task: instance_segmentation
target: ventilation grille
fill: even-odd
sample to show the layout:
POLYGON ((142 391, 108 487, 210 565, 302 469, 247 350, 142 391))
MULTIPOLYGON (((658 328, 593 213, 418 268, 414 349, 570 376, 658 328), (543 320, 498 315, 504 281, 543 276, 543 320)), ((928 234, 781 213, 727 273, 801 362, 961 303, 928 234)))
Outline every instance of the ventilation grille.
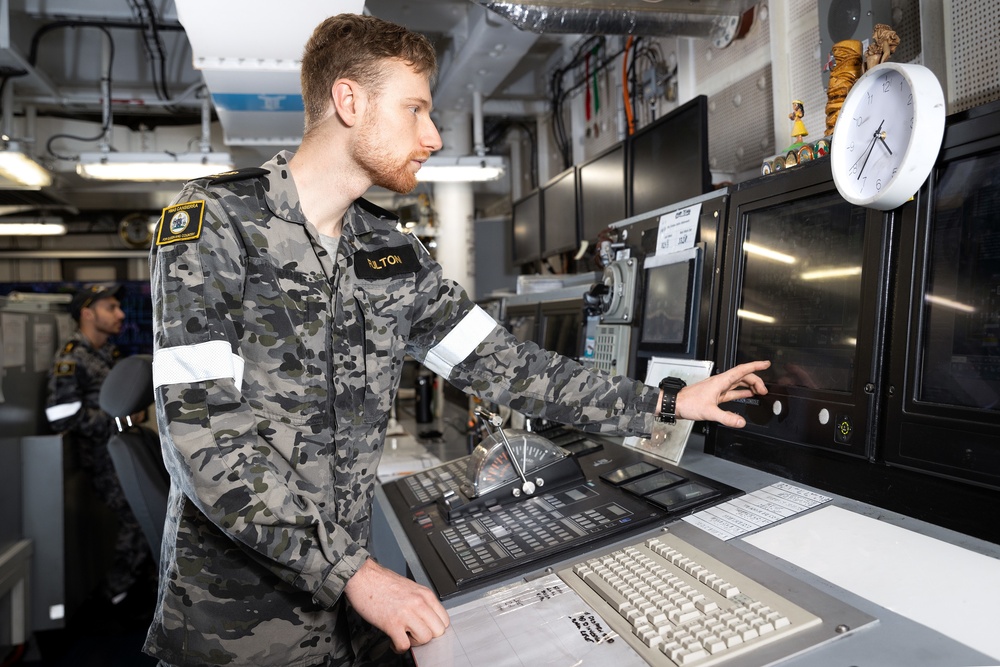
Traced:
POLYGON ((994 1, 986 2, 979 0, 952 0, 949 8, 951 28, 949 56, 949 113, 956 113, 1000 98, 1000 15, 1000 3, 994 1))

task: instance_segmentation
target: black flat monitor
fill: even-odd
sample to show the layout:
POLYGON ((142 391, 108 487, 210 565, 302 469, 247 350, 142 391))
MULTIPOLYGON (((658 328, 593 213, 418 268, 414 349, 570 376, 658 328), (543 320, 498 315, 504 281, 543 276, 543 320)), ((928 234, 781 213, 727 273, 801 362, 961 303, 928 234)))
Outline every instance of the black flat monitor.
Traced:
POLYGON ((643 265, 644 279, 644 294, 641 307, 639 346, 642 356, 677 356, 690 358, 693 352, 698 308, 700 301, 702 252, 698 247, 689 250, 645 258, 643 265))
POLYGON ((582 346, 584 318, 583 314, 583 302, 581 298, 575 298, 556 301, 541 302, 539 312, 540 316, 539 329, 539 345, 544 349, 575 359, 580 357, 582 346))
POLYGON ((578 173, 580 196, 580 240, 595 243, 600 232, 612 223, 624 220, 627 216, 626 146, 624 142, 619 142, 599 155, 579 166, 578 173))
POLYGON ((818 160, 790 170, 744 183, 732 194, 727 232, 716 369, 720 371, 750 360, 770 359, 772 366, 761 374, 769 394, 727 404, 727 408, 745 416, 748 424, 740 431, 720 427, 714 431, 716 454, 737 449, 747 440, 788 447, 816 449, 864 459, 871 455, 875 440, 878 370, 885 333, 886 266, 890 248, 891 219, 881 212, 852 205, 839 196, 832 181, 829 160, 818 160))
POLYGON ((890 379, 896 390, 887 400, 885 459, 889 464, 1000 490, 1000 101, 948 117, 942 149, 937 164, 913 209, 915 221, 902 227, 898 281, 893 316, 890 379))
POLYGON ((537 343, 538 339, 539 303, 506 305, 506 327, 518 341, 523 343, 529 341, 537 343))
POLYGON ((578 244, 578 209, 576 168, 570 168, 554 178, 542 188, 543 227, 541 256, 546 257, 575 249, 578 244))
POLYGON ((532 262, 541 258, 542 229, 542 198, 540 190, 535 190, 512 204, 512 263, 516 265, 532 262))
POLYGON ((645 378, 649 360, 657 355, 692 359, 714 360, 721 272, 715 270, 722 265, 722 247, 719 236, 724 226, 728 209, 729 191, 724 188, 630 218, 615 226, 625 239, 627 249, 639 262, 634 341, 629 367, 631 377, 645 378))
POLYGON ((630 215, 637 215, 708 192, 712 189, 708 147, 708 98, 701 95, 643 127, 628 139, 630 186, 630 215))

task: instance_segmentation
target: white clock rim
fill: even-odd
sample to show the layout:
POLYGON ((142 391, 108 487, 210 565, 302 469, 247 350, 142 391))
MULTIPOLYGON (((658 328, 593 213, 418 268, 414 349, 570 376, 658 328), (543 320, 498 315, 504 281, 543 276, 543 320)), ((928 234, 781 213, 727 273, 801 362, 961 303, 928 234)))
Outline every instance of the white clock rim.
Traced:
MULTIPOLYGON (((937 78, 929 68, 919 64, 886 62, 875 66, 863 74, 852 86, 838 116, 831 145, 831 167, 836 185, 844 199, 853 204, 879 210, 892 210, 909 200, 919 189, 929 174, 937 158, 943 137, 945 121, 945 104, 943 90, 937 78), (851 111, 863 98, 861 83, 868 84, 886 70, 894 70, 905 78, 915 98, 918 94, 925 100, 920 104, 914 103, 913 135, 938 147, 924 162, 918 162, 899 172, 879 191, 870 196, 859 197, 845 193, 850 190, 839 182, 843 179, 840 161, 849 158, 841 158, 836 146, 836 138, 842 122, 846 125, 849 121, 843 119, 852 117, 851 111), (934 109, 941 108, 942 113, 930 113, 934 109)), ((911 142, 901 158, 901 164, 905 164, 917 146, 911 142)))

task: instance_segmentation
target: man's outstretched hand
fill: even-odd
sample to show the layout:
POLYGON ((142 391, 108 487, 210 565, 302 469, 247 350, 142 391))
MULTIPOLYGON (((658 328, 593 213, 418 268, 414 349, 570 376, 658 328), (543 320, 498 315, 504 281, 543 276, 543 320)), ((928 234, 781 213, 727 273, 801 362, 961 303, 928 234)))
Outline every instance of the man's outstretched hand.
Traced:
POLYGON ((679 418, 700 421, 715 421, 726 426, 737 428, 745 426, 745 419, 739 415, 719 408, 720 404, 737 399, 766 394, 767 390, 762 379, 755 374, 770 367, 770 361, 755 361, 736 366, 722 373, 710 377, 682 389, 677 396, 676 413, 679 418))
POLYGON ((419 646, 444 633, 450 622, 447 612, 432 591, 381 566, 369 558, 348 581, 344 591, 355 610, 367 621, 384 632, 391 640, 395 651, 402 653, 414 646, 419 646))

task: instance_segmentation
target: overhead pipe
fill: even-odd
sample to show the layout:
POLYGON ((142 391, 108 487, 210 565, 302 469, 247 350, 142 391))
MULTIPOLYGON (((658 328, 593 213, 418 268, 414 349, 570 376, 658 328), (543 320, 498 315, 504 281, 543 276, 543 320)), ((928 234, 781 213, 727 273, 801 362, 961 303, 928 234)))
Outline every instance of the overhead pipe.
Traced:
POLYGON ((475 90, 473 94, 473 151, 476 156, 481 157, 486 154, 484 135, 483 104, 483 96, 481 91, 475 90))
POLYGON ((609 8, 575 7, 562 3, 526 3, 491 0, 472 0, 478 4, 508 20, 518 28, 537 33, 552 33, 665 36, 710 37, 719 24, 733 16, 740 16, 754 4, 753 0, 731 0, 714 3, 713 7, 696 12, 691 10, 691 4, 686 0, 660 3, 653 8, 638 7, 634 8, 619 7, 609 8))

